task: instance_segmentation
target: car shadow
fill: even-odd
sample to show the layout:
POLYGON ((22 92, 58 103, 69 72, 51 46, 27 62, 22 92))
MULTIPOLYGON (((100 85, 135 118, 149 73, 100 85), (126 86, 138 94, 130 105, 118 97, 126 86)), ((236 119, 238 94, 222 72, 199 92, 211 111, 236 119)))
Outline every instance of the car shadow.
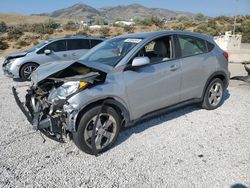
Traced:
MULTIPOLYGON (((148 129, 161 124, 165 122, 170 121, 174 119, 178 118, 184 115, 191 113, 195 111, 202 110, 195 104, 187 106, 185 106, 183 107, 170 112, 155 116, 152 118, 141 121, 137 123, 132 126, 127 128, 123 128, 121 132, 115 145, 115 147, 119 145, 128 139, 131 135, 140 133, 148 129)), ((221 105, 223 105, 225 101, 229 99, 230 98, 230 94, 228 90, 226 90, 223 97, 223 101, 221 105)))

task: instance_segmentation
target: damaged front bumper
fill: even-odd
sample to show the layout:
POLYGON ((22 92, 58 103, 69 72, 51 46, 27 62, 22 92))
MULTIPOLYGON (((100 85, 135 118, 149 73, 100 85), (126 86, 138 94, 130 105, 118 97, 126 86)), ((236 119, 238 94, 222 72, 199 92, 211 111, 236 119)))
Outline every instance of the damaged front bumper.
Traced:
MULTIPOLYGON (((65 138, 66 138, 68 133, 71 132, 75 132, 75 127, 76 119, 78 114, 78 110, 76 110, 72 107, 69 105, 63 105, 62 113, 53 115, 49 113, 51 112, 45 113, 42 109, 42 105, 41 105, 33 98, 31 93, 28 92, 25 103, 22 103, 18 96, 18 95, 17 91, 15 87, 12 87, 12 91, 16 102, 19 107, 29 122, 33 127, 34 130, 38 130, 42 132, 45 136, 49 137, 49 138, 59 142, 64 142, 65 138)), ((53 108, 53 106, 50 107, 53 108)))

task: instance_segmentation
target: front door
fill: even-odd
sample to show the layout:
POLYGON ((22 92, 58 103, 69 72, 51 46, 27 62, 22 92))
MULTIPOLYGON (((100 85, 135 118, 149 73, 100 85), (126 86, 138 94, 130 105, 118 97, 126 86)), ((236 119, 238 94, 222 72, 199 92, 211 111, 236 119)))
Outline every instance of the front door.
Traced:
POLYGON ((68 52, 66 48, 66 40, 59 40, 51 43, 46 46, 38 52, 39 57, 39 61, 41 61, 41 64, 44 63, 60 61, 64 61, 71 60, 72 58, 68 53, 68 52), (49 50, 52 52, 49 54, 45 54, 45 50, 49 50))
POLYGON ((137 70, 128 70, 124 71, 124 79, 126 87, 127 96, 129 101, 132 119, 138 118, 150 112, 172 105, 179 102, 180 98, 181 76, 180 61, 175 59, 172 48, 172 36, 166 36, 153 40, 140 50, 136 56, 147 56, 150 60, 150 64, 142 67, 137 68, 137 70))

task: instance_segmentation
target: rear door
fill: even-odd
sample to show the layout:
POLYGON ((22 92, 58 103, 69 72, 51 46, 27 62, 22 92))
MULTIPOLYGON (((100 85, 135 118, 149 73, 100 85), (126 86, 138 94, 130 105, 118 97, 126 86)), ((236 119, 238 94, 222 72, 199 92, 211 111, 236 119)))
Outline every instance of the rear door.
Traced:
POLYGON ((51 62, 56 61, 69 60, 71 59, 69 55, 68 57, 66 46, 66 40, 62 39, 63 40, 58 40, 50 43, 43 48, 37 52, 38 58, 37 56, 38 62, 43 63, 51 62), (45 54, 44 51, 46 50, 50 50, 52 52, 49 54, 45 54))
POLYGON ((137 118, 147 113, 169 106, 178 103, 180 99, 180 95, 181 73, 180 64, 179 60, 174 58, 173 49, 173 41, 171 36, 164 37, 158 38, 150 42, 138 52, 138 54, 134 57, 142 56, 146 56, 150 58, 151 64, 137 68, 137 70, 128 70, 124 71, 124 79, 131 112, 133 116, 132 118, 137 118))
POLYGON ((181 98, 181 101, 183 101, 195 98, 200 98, 203 92, 204 86, 210 74, 216 70, 214 55, 210 53, 206 41, 202 39, 195 37, 187 35, 177 35, 177 44, 181 62, 182 72, 181 98))
POLYGON ((82 56, 89 51, 90 47, 90 43, 89 39, 67 39, 67 46, 68 54, 71 58, 72 60, 76 60, 78 59, 82 56))

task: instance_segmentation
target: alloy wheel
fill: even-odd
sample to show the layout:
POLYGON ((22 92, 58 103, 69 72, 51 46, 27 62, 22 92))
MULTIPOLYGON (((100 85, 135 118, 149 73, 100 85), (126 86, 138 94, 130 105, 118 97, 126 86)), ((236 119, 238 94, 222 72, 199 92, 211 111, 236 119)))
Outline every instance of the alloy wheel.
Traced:
POLYGON ((220 102, 222 100, 223 90, 223 85, 222 87, 221 83, 217 82, 215 82, 211 87, 209 91, 208 100, 210 104, 210 105, 215 106, 217 106, 220 102))
MULTIPOLYGON (((106 147, 113 141, 117 131, 117 123, 112 115, 105 113, 101 113, 97 122, 96 130, 95 141, 96 149, 99 150, 103 149, 106 147)), ((91 141, 93 130, 94 125, 97 117, 97 115, 96 115, 88 122, 86 127, 84 131, 84 137, 85 141, 88 146, 88 147, 92 148, 91 145, 91 141)))

